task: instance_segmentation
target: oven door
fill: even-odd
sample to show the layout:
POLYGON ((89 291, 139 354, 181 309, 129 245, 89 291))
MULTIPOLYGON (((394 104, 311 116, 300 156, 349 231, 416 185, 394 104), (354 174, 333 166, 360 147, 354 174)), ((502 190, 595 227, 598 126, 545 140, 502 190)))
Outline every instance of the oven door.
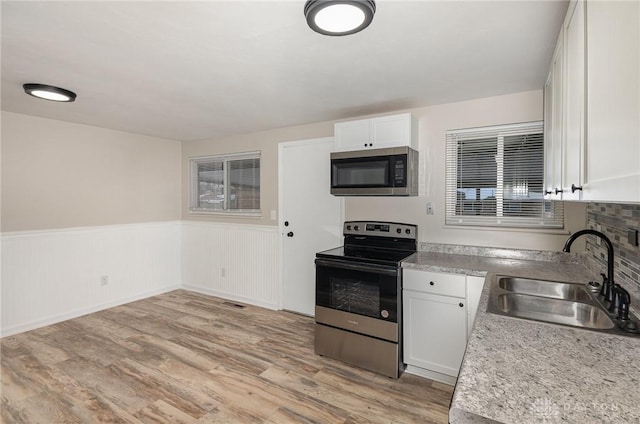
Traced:
POLYGON ((316 261, 316 322, 392 341, 398 341, 398 322, 400 311, 398 296, 400 285, 398 267, 349 262, 348 261, 319 258, 316 261))

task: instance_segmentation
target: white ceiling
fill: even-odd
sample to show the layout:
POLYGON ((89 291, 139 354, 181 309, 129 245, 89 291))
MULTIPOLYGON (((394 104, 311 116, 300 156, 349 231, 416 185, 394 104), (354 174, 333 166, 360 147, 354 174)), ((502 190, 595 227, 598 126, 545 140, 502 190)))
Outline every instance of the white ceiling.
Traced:
POLYGON ((303 14, 304 1, 224 1, 178 2, 156 1, 129 2, 111 1, 30 2, 2 0, 1 5, 2 23, 1 68, 2 76, 1 95, 2 110, 186 141, 404 109, 543 88, 545 74, 566 7, 567 1, 421 1, 379 0, 373 23, 362 33, 344 37, 325 37, 308 29, 303 14), (75 103, 63 104, 35 99, 22 92, 22 83, 54 84, 78 93, 75 103))

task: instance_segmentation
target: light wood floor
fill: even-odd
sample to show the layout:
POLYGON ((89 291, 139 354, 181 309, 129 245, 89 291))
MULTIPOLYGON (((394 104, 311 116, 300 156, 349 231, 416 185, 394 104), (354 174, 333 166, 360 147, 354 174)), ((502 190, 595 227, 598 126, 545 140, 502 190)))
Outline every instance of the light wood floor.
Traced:
POLYGON ((249 306, 241 308, 226 304, 224 300, 179 290, 25 333, 1 339, 2 422, 15 423, 258 423, 447 423, 448 406, 453 392, 450 386, 406 374, 396 381, 313 354, 313 320, 308 317, 249 306))

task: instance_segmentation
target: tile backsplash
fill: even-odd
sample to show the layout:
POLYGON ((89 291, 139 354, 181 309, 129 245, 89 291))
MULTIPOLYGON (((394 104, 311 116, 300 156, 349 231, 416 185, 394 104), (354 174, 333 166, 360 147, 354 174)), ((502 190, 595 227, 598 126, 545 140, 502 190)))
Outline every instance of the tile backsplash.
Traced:
MULTIPOLYGON (((614 281, 628 288, 634 288, 636 292, 640 291, 640 247, 629 244, 627 236, 629 229, 640 230, 640 204, 590 203, 587 208, 587 224, 590 229, 599 230, 609 237, 614 247, 615 256, 614 273, 614 281)), ((586 244, 588 253, 606 269, 607 255, 605 243, 597 244, 596 237, 588 236, 586 244)))

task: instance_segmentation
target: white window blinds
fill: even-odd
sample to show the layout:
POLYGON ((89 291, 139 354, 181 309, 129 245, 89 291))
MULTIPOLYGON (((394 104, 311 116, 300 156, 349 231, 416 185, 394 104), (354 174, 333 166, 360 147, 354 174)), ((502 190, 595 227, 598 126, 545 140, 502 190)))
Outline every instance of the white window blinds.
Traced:
POLYGON ((564 224, 563 203, 544 200, 544 143, 542 122, 529 123, 448 131, 446 135, 446 225, 468 225, 543 228, 562 228, 564 224))
POLYGON ((211 212, 260 213, 260 152, 250 153, 194 158, 190 160, 191 166, 191 194, 190 207, 191 211, 211 212))

